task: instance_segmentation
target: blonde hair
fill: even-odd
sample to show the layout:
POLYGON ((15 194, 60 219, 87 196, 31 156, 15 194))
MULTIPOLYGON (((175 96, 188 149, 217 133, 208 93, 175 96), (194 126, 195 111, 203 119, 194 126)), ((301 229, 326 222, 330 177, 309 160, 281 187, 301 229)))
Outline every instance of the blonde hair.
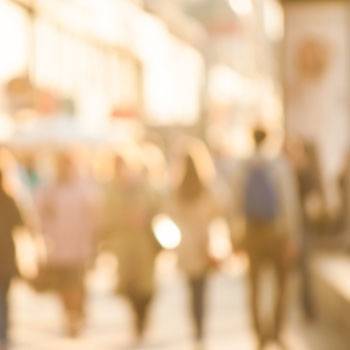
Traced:
POLYGON ((214 164, 211 156, 207 148, 203 142, 197 139, 191 139, 187 147, 186 155, 190 156, 192 159, 200 180, 204 186, 208 186, 212 184, 215 179, 216 173, 214 164))
POLYGON ((194 169, 193 169, 198 177, 198 181, 199 181, 203 188, 207 188, 211 186, 215 179, 216 174, 214 164, 207 148, 203 142, 197 139, 188 137, 184 138, 180 149, 177 149, 177 153, 180 160, 176 162, 172 178, 174 182, 173 185, 176 189, 183 185, 184 178, 188 175, 186 173, 188 170, 188 158, 190 158, 193 164, 194 169))

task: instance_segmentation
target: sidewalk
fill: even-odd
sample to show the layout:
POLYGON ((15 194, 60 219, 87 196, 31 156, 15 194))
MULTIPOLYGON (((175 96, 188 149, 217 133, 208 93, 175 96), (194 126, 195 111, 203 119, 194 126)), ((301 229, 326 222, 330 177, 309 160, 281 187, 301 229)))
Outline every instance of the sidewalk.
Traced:
MULTIPOLYGON (((130 325, 131 319, 127 304, 121 299, 111 295, 110 272, 106 270, 95 274, 90 277, 91 290, 88 309, 89 318, 86 330, 80 339, 73 341, 62 337, 61 309, 55 297, 51 295, 39 295, 34 293, 26 286, 20 283, 14 286, 13 293, 15 308, 13 317, 15 326, 13 330, 14 350, 123 350, 130 349, 133 339, 130 325)), ((211 350, 254 350, 254 340, 250 331, 248 315, 246 309, 244 275, 230 272, 223 272, 212 277, 210 283, 206 349, 211 350)), ((159 272, 159 291, 155 301, 145 344, 141 349, 150 350, 191 350, 193 346, 191 340, 191 324, 186 311, 186 290, 183 282, 174 269, 172 263, 168 263, 159 272)), ((290 350, 347 350, 348 346, 340 342, 341 338, 334 330, 320 325, 308 326, 299 321, 298 313, 292 309, 290 325, 286 338, 290 350)))

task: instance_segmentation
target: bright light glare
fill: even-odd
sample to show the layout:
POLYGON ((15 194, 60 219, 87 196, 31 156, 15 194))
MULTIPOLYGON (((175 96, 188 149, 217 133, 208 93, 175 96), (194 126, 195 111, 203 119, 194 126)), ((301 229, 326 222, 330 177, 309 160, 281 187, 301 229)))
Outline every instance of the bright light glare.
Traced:
POLYGON ((2 83, 19 74, 25 69, 27 60, 26 39, 26 19, 22 12, 17 10, 10 1, 0 1, 0 21, 1 25, 0 38, 2 53, 0 57, 0 79, 2 83))
POLYGON ((252 94, 253 88, 251 82, 242 76, 230 67, 225 65, 216 65, 211 69, 209 79, 209 94, 213 101, 217 103, 230 103, 234 101, 237 102, 244 103, 251 102, 252 98, 252 94))
POLYGON ((15 239, 17 248, 16 255, 19 270, 22 275, 28 278, 33 278, 37 276, 38 272, 38 268, 39 260, 38 251, 35 246, 33 239, 27 234, 22 232, 15 235, 15 239))
POLYGON ((282 39, 284 34, 284 23, 283 10, 281 4, 276 0, 268 0, 263 3, 264 26, 267 36, 272 40, 278 41, 282 39))
POLYGON ((253 5, 251 0, 229 0, 230 5, 232 9, 237 15, 241 16, 245 16, 250 14, 253 10, 253 5))
POLYGON ((179 229, 176 225, 168 216, 164 215, 157 215, 153 221, 153 229, 155 236, 157 240, 163 248, 168 249, 174 249, 178 247, 181 242, 181 233, 179 229))

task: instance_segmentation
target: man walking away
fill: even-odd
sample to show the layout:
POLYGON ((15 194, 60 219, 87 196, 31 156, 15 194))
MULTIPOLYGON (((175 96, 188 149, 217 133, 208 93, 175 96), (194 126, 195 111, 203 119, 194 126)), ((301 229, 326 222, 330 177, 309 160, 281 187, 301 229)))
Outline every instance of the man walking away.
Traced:
POLYGON ((263 149, 267 136, 266 132, 261 129, 256 129, 253 134, 256 151, 254 155, 249 161, 244 178, 243 192, 241 200, 242 211, 246 224, 245 246, 249 261, 249 272, 250 306, 253 325, 258 341, 258 348, 262 349, 270 340, 282 344, 281 335, 284 326, 286 306, 286 289, 290 260, 295 251, 295 235, 298 231, 297 226, 298 221, 296 193, 297 193, 291 172, 286 161, 282 159, 270 159, 263 155, 263 149), (277 291, 273 300, 272 319, 262 319, 261 311, 259 303, 259 297, 261 290, 261 277, 264 267, 270 268, 273 272, 276 283, 277 291))

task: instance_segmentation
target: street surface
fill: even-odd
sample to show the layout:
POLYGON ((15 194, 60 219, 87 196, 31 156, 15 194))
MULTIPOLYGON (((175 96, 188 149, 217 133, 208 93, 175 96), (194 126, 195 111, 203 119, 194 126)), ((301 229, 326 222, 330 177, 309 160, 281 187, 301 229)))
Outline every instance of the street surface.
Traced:
MULTIPOLYGON (((69 340, 62 335, 62 314, 60 306, 54 295, 47 294, 39 295, 22 283, 15 283, 12 292, 12 299, 14 304, 12 337, 14 341, 13 350, 123 350, 132 349, 133 339, 131 324, 131 316, 127 305, 123 299, 113 296, 112 290, 113 280, 113 272, 105 260, 89 278, 90 291, 88 307, 88 320, 86 329, 78 340, 69 340)), ((207 337, 205 344, 206 350, 251 350, 255 348, 254 339, 250 331, 249 320, 246 307, 245 290, 244 263, 240 262, 211 277, 208 295, 208 308, 207 337)), ((145 342, 136 349, 142 350, 191 350, 193 346, 190 320, 188 315, 185 283, 178 274, 172 257, 164 256, 158 272, 159 290, 154 303, 145 342)), ((285 336, 289 350, 348 350, 349 346, 342 343, 342 338, 333 327, 317 324, 307 324, 302 321, 294 302, 291 308, 289 326, 285 336)), ((278 348, 271 346, 271 350, 278 348)))

